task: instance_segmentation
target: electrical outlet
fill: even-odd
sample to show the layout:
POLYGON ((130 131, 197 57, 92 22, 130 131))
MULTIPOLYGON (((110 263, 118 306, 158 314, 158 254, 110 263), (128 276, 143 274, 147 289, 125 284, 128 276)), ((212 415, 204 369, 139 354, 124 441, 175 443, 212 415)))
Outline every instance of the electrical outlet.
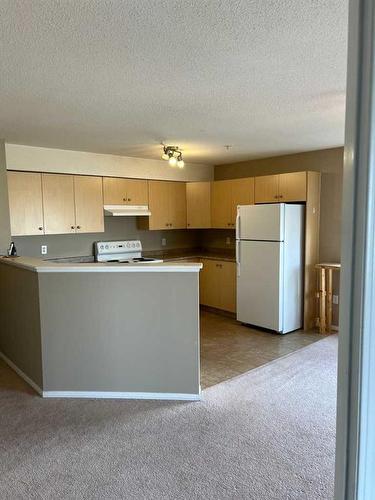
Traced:
POLYGON ((43 255, 47 255, 48 249, 47 245, 41 245, 41 254, 43 255))
POLYGON ((162 238, 161 240, 161 244, 162 246, 166 246, 167 245, 167 241, 166 238, 162 238))
POLYGON ((231 240, 230 237, 226 237, 226 245, 230 245, 231 244, 231 240))
POLYGON ((337 305, 339 302, 339 297, 338 295, 334 295, 332 296, 333 304, 337 305))

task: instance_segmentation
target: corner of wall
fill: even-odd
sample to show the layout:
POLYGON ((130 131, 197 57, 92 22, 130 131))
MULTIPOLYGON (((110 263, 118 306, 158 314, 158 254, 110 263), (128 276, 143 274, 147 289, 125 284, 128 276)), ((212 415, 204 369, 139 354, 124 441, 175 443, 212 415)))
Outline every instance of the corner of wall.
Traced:
POLYGON ((8 192, 7 179, 6 170, 7 172, 5 149, 5 141, 0 139, 0 254, 5 254, 11 238, 10 223, 9 207, 8 192))

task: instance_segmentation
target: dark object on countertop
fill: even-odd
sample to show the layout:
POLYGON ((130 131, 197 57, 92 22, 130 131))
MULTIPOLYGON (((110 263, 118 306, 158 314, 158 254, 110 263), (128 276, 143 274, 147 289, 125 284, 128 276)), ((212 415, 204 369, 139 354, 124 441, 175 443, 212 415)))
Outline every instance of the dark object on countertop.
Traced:
POLYGON ((17 256, 17 251, 14 242, 12 241, 9 246, 8 251, 8 255, 9 257, 13 257, 17 256))

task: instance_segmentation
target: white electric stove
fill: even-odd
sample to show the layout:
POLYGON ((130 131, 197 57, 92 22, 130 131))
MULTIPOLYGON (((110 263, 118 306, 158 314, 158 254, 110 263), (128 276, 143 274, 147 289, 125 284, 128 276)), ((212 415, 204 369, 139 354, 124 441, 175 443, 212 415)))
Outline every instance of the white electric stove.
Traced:
POLYGON ((160 263, 164 261, 161 259, 142 257, 142 246, 140 240, 126 240, 124 241, 99 241, 94 244, 95 254, 95 261, 102 263, 123 263, 121 264, 130 263, 144 264, 151 263, 160 263))

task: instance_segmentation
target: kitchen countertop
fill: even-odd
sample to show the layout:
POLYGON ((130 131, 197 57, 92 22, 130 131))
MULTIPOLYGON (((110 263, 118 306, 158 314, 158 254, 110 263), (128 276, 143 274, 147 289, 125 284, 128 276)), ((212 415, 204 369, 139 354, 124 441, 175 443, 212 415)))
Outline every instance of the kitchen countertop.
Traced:
POLYGON ((49 261, 30 257, 0 257, 0 263, 28 270, 39 273, 81 272, 112 272, 116 273, 129 272, 199 272, 202 267, 201 263, 183 263, 171 262, 138 264, 105 263, 83 262, 66 262, 62 263, 49 261))
POLYGON ((186 259, 201 258, 234 262, 236 261, 234 250, 216 249, 208 250, 210 249, 196 249, 180 249, 155 252, 156 251, 144 251, 142 255, 152 257, 163 259, 166 262, 176 261, 186 259))

